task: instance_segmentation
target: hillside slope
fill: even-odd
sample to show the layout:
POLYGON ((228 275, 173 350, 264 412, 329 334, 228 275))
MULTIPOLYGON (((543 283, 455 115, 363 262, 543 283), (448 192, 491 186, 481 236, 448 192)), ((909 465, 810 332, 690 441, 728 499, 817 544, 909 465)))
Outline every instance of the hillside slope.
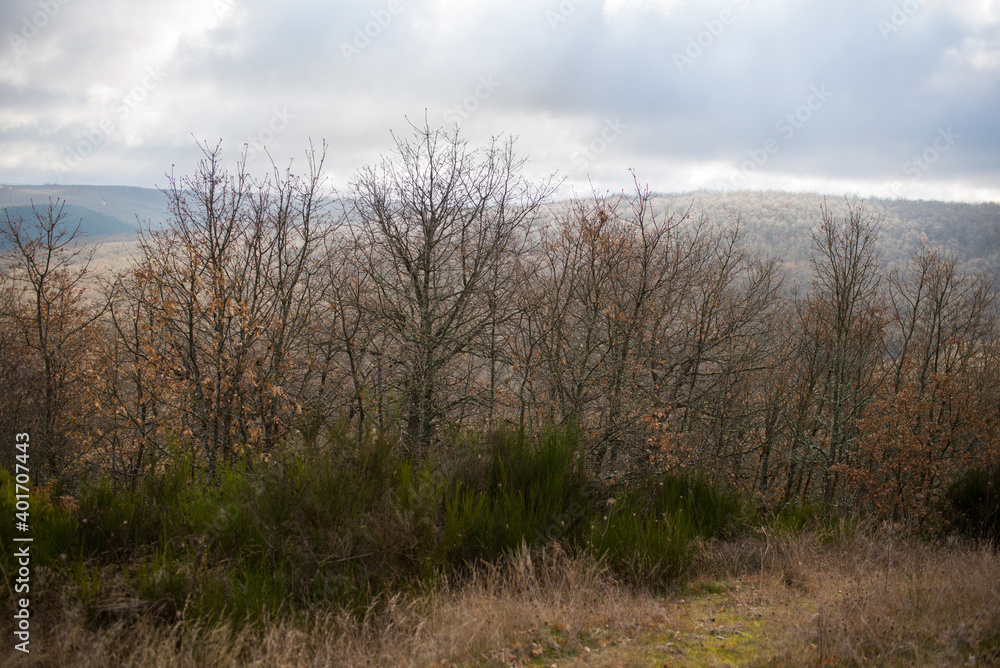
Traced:
MULTIPOLYGON (((87 208, 66 203, 61 209, 65 224, 71 228, 79 223, 80 231, 84 237, 101 237, 125 235, 134 235, 136 228, 134 224, 129 224, 109 215, 87 208)), ((36 214, 47 215, 48 204, 35 202, 34 207, 30 205, 13 205, 0 207, 0 221, 5 214, 12 219, 23 218, 26 222, 34 219, 36 214)))
MULTIPOLYGON (((745 245, 752 251, 781 260, 794 276, 807 273, 812 241, 812 232, 820 225, 824 203, 837 219, 844 215, 847 206, 843 197, 773 191, 741 191, 735 192, 697 191, 688 193, 660 195, 656 201, 656 211, 685 212, 690 206, 691 216, 707 215, 715 223, 730 224, 739 217, 745 245)), ((971 204, 934 201, 890 200, 863 200, 867 210, 882 219, 879 249, 882 262, 891 268, 905 262, 923 242, 952 252, 966 269, 1000 272, 1000 202, 971 204)))
MULTIPOLYGON (((751 251, 779 259, 795 280, 808 275, 813 232, 821 222, 821 208, 825 203, 836 216, 841 217, 846 209, 843 196, 773 191, 704 191, 666 193, 656 196, 654 209, 658 214, 690 212, 692 216, 707 215, 715 224, 730 225, 739 218, 745 246, 751 251)), ((1000 273, 1000 202, 970 204, 953 202, 873 199, 865 202, 867 209, 882 218, 882 233, 879 246, 882 262, 890 268, 904 263, 923 242, 953 252, 965 269, 1000 273)), ((71 209, 73 223, 83 217, 82 231, 91 236, 110 234, 132 235, 139 221, 157 223, 166 219, 167 197, 159 190, 124 186, 22 186, 0 185, 0 207, 15 205, 47 204, 49 198, 65 200, 68 206, 90 210, 93 214, 71 209), (116 226, 105 217, 114 219, 125 225, 115 232, 116 226)), ((557 217, 566 211, 566 202, 552 202, 547 210, 557 217)))
POLYGON ((52 185, 32 186, 0 185, 0 207, 15 205, 24 206, 37 205, 47 205, 49 200, 62 199, 69 205, 81 207, 102 215, 111 217, 127 225, 126 231, 131 232, 137 228, 137 219, 143 221, 149 220, 156 222, 166 218, 166 198, 160 190, 125 186, 74 186, 52 185))

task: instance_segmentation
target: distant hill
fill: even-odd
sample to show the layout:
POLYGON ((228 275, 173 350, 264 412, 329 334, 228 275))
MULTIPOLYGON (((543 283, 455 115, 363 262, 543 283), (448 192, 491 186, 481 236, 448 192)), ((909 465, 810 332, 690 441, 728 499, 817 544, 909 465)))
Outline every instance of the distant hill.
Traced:
MULTIPOLYGON (((779 191, 703 191, 664 193, 655 197, 654 210, 661 214, 667 211, 682 213, 690 207, 693 216, 707 215, 714 223, 727 225, 740 216, 744 244, 748 250, 780 260, 794 282, 808 277, 813 232, 821 222, 821 207, 825 202, 838 219, 845 213, 845 198, 811 193, 791 193, 779 191)), ((864 202, 868 210, 882 218, 882 232, 879 248, 882 262, 890 268, 901 266, 923 242, 953 252, 965 269, 993 272, 1000 287, 1000 202, 974 204, 928 201, 870 199, 864 202)), ((22 186, 0 185, 0 207, 47 205, 49 198, 65 200, 72 224, 82 219, 82 229, 90 236, 120 235, 123 240, 134 233, 138 220, 159 223, 167 218, 165 195, 158 190, 123 186, 22 186)), ((553 202, 547 208, 554 217, 566 210, 566 202, 553 202)))
MULTIPOLYGON (((817 229, 822 219, 821 208, 825 203, 836 218, 842 218, 846 211, 845 197, 775 191, 696 191, 687 193, 659 195, 654 202, 655 212, 684 212, 690 206, 692 216, 707 215, 714 222, 724 224, 740 218, 745 246, 752 251, 779 259, 795 278, 808 274, 813 230, 817 229)), ((951 251, 966 270, 985 270, 1000 278, 1000 202, 974 204, 932 201, 868 199, 863 201, 867 210, 882 219, 879 250, 882 263, 890 268, 900 266, 924 243, 951 251)))
POLYGON ((137 230, 139 220, 157 222, 162 221, 166 216, 167 199, 160 190, 125 186, 78 186, 48 185, 36 186, 0 185, 0 207, 13 206, 47 205, 50 199, 65 201, 67 205, 89 210, 94 213, 115 219, 126 225, 128 234, 137 230))
MULTIPOLYGON (((125 235, 135 235, 136 225, 123 222, 117 218, 83 207, 69 204, 65 204, 62 208, 65 224, 71 228, 78 224, 83 237, 99 237, 125 235)), ((0 210, 12 219, 22 218, 27 221, 35 219, 36 212, 46 216, 48 205, 47 201, 41 205, 36 201, 34 208, 30 205, 22 205, 4 206, 0 210)))

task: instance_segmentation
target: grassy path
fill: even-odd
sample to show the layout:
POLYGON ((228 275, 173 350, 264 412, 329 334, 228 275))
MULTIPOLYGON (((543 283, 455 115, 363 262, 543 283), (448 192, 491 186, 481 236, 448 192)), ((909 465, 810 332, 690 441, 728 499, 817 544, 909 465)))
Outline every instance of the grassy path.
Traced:
POLYGON ((702 582, 690 585, 682 592, 664 599, 658 605, 658 613, 626 628, 598 627, 580 637, 572 650, 566 651, 557 628, 533 629, 525 643, 515 641, 514 651, 522 656, 506 665, 615 668, 619 667, 799 665, 816 663, 819 651, 809 640, 814 630, 818 601, 804 592, 791 587, 758 586, 758 582, 745 580, 733 583, 702 582))
POLYGON ((696 666, 728 665, 739 666, 764 663, 781 652, 791 619, 790 608, 803 608, 801 601, 768 606, 743 603, 741 594, 725 592, 675 602, 668 606, 668 621, 648 629, 636 638, 625 638, 620 643, 555 664, 562 666, 696 666))

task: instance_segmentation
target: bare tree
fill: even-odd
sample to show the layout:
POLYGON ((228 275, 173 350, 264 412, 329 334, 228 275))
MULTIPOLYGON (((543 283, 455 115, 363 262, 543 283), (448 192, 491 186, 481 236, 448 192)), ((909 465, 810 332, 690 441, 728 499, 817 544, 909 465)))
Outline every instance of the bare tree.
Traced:
POLYGON ((83 376, 87 351, 86 338, 93 323, 104 309, 84 298, 93 250, 86 251, 79 237, 79 223, 75 226, 68 225, 65 202, 51 201, 44 207, 31 206, 35 219, 26 221, 22 216, 12 217, 6 209, 0 229, 0 241, 10 248, 9 260, 13 284, 9 304, 22 340, 33 359, 23 361, 32 366, 36 361, 40 394, 37 434, 33 439, 44 464, 43 475, 60 476, 74 455, 70 450, 69 432, 74 416, 79 424, 84 416, 68 412, 73 387, 83 376))
POLYGON ((546 387, 541 393, 549 399, 549 419, 557 423, 575 422, 594 430, 597 441, 609 456, 613 448, 634 435, 640 417, 654 406, 660 359, 651 349, 661 341, 653 335, 659 324, 674 318, 679 297, 686 289, 691 276, 689 237, 679 232, 685 217, 652 214, 649 193, 637 187, 635 196, 594 197, 592 202, 574 201, 554 231, 543 236, 538 303, 543 324, 538 327, 546 387))
POLYGON ((470 150, 457 131, 433 130, 413 126, 412 138, 395 138, 396 153, 379 164, 362 169, 353 182, 359 244, 377 294, 377 311, 383 327, 395 340, 406 375, 403 382, 404 442, 410 448, 425 449, 432 443, 435 425, 443 418, 442 375, 449 363, 470 349, 472 342, 491 326, 490 289, 498 273, 510 270, 509 258, 521 247, 541 203, 553 191, 549 183, 533 185, 520 175, 525 161, 514 154, 514 140, 494 138, 481 149, 470 150))
POLYGON ((323 260, 325 270, 322 294, 322 317, 317 337, 317 359, 320 370, 316 411, 313 418, 316 429, 334 410, 346 408, 348 422, 356 420, 359 442, 365 439, 370 422, 384 428, 383 399, 384 385, 381 381, 383 366, 386 362, 385 337, 378 324, 374 282, 353 234, 340 234, 329 237, 323 260), (349 388, 346 393, 338 392, 339 388, 349 388))
POLYGON ((996 458, 998 417, 995 408, 997 369, 994 354, 997 329, 996 299, 986 275, 966 275, 959 271, 954 258, 928 247, 918 249, 905 271, 891 274, 889 284, 891 326, 887 330, 886 381, 862 417, 858 453, 841 468, 849 479, 854 497, 866 501, 874 512, 899 520, 924 522, 950 483, 969 468, 991 468, 996 458))
POLYGON ((148 377, 157 379, 158 431, 171 431, 193 447, 214 475, 218 459, 231 460, 243 448, 267 452, 290 433, 290 421, 309 384, 310 367, 297 364, 315 305, 311 283, 320 266, 313 260, 314 249, 334 222, 324 217, 321 169, 324 155, 308 152, 309 172, 303 179, 287 171, 255 182, 241 164, 233 174, 221 168, 221 147, 203 147, 205 157, 192 177, 171 178, 166 193, 171 215, 162 229, 149 229, 140 234, 141 259, 125 282, 124 297, 134 302, 120 311, 125 321, 114 320, 117 331, 137 359, 149 365, 148 377))
POLYGON ((994 301, 989 278, 984 274, 972 276, 961 273, 955 258, 935 249, 922 246, 914 255, 905 272, 893 272, 889 279, 888 292, 893 320, 894 386, 898 392, 908 371, 915 370, 919 393, 923 395, 932 375, 941 373, 950 374, 966 368, 982 355, 982 345, 988 340, 990 331, 995 324, 992 318, 994 301))
MULTIPOLYGON (((13 434, 25 431, 29 427, 25 418, 38 414, 39 398, 36 385, 28 363, 29 353, 25 343, 20 317, 22 310, 19 306, 11 265, 0 263, 0 381, 5 389, 0 395, 0 437, 12 442, 13 434)), ((9 448, 0 453, 0 465, 13 472, 16 450, 9 448)))
POLYGON ((846 215, 841 223, 824 205, 821 227, 813 234, 814 250, 812 258, 813 276, 812 290, 798 302, 801 339, 798 355, 800 361, 796 423, 791 450, 794 463, 790 470, 786 495, 806 494, 814 481, 814 473, 821 475, 823 499, 832 500, 838 482, 837 467, 851 451, 858 436, 857 421, 882 382, 884 373, 880 361, 884 352, 884 335, 887 322, 882 302, 883 275, 876 250, 880 220, 866 211, 863 205, 848 202, 846 215))
POLYGON ((671 464, 697 465, 711 461, 712 469, 737 474, 764 422, 757 397, 760 372, 774 367, 773 319, 782 302, 778 297, 781 281, 774 261, 757 259, 741 248, 739 220, 731 227, 715 226, 706 219, 654 211, 653 197, 636 182, 635 193, 571 202, 552 230, 544 231, 537 259, 519 284, 529 305, 519 320, 518 361, 526 365, 518 394, 523 405, 529 396, 544 422, 579 424, 591 439, 592 451, 605 473, 663 463, 648 456, 652 436, 657 449, 668 450, 671 464))

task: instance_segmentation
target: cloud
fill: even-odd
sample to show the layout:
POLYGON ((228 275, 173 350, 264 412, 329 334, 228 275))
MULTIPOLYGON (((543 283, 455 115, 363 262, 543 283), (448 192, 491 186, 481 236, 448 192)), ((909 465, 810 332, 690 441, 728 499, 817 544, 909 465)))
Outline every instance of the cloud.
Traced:
POLYGON ((603 11, 605 16, 609 21, 622 20, 629 20, 650 13, 658 13, 668 18, 684 4, 684 0, 605 0, 603 4, 603 11))
MULTIPOLYGON (((301 156, 310 139, 331 142, 330 168, 342 178, 391 149, 390 130, 406 132, 408 121, 445 125, 458 120, 473 143, 498 133, 516 134, 536 173, 562 172, 575 185, 598 179, 614 188, 629 183, 628 167, 646 171, 657 190, 728 185, 746 160, 773 138, 779 145, 747 180, 747 186, 871 184, 871 190, 907 177, 904 165, 932 145, 938 130, 952 128, 961 138, 919 178, 955 192, 979 192, 1000 175, 1000 132, 994 119, 1000 98, 1000 6, 983 0, 854 0, 816 5, 782 0, 712 0, 689 4, 673 0, 483 0, 372 0, 356 3, 309 0, 164 0, 153 5, 102 0, 15 0, 0 8, 5 40, 0 47, 0 181, 154 184, 172 164, 191 170, 199 154, 195 140, 219 141, 232 153, 262 143, 279 163, 301 156), (808 109, 814 86, 833 92, 820 108, 808 109), (76 167, 59 173, 53 165, 80 157, 76 167), (608 122, 625 128, 607 142, 608 122), (801 125, 788 134, 788 114, 801 125)), ((270 164, 260 149, 251 167, 262 170, 270 164)))

